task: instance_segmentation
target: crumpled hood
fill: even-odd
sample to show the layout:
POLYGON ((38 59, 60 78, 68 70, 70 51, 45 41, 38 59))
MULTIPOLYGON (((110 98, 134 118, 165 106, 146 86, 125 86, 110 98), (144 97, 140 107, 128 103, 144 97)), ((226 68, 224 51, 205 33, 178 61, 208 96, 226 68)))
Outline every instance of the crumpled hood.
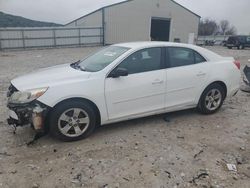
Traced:
POLYGON ((50 87, 54 85, 59 85, 60 83, 69 82, 74 82, 74 80, 78 80, 76 81, 88 79, 91 73, 78 70, 75 69, 70 66, 70 64, 62 64, 64 65, 59 65, 47 68, 44 68, 34 72, 32 72, 23 76, 18 77, 11 81, 11 82, 18 90, 23 91, 30 89, 46 87, 50 87))

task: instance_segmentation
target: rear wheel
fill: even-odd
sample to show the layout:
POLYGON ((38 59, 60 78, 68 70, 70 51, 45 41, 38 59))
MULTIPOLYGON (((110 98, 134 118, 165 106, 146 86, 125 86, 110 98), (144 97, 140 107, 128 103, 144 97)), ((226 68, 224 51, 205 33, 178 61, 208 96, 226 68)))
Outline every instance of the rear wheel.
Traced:
POLYGON ((71 100, 73 101, 67 101, 60 104, 56 106, 53 110, 51 114, 50 125, 50 131, 53 136, 61 140, 66 141, 76 141, 85 138, 91 134, 94 130, 96 126, 96 115, 94 110, 90 104, 86 102, 82 101, 78 101, 71 100))
POLYGON ((226 96, 226 92, 225 89, 219 84, 215 83, 206 88, 201 97, 197 108, 198 108, 199 111, 204 114, 212 114, 218 111, 221 107, 224 101, 226 96))
POLYGON ((239 47, 239 49, 244 49, 244 45, 241 44, 239 47))
POLYGON ((228 47, 228 49, 232 49, 232 47, 228 47))

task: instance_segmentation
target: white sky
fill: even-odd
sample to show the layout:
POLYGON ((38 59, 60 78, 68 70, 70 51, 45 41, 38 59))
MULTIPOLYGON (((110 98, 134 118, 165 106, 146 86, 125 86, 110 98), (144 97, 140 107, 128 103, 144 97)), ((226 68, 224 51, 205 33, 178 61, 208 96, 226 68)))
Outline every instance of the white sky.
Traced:
MULTIPOLYGON (((36 20, 54 22, 58 23, 65 24, 77 18, 82 16, 87 13, 99 8, 105 5, 115 3, 123 0, 0 0, 0 11, 12 14, 17 15, 36 20)), ((250 0, 177 0, 175 1, 186 7, 198 14, 204 18, 208 17, 217 20, 228 19, 231 23, 237 27, 238 33, 245 34, 250 34, 250 0)))

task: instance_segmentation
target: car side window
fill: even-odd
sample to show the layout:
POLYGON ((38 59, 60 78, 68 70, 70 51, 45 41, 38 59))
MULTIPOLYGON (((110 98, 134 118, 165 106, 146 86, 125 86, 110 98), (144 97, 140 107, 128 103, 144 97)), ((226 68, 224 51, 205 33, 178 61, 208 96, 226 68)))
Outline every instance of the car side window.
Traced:
POLYGON ((195 61, 196 65, 198 63, 206 62, 206 59, 197 52, 194 51, 195 55, 195 61))
POLYGON ((168 47, 168 52, 170 67, 177 67, 190 65, 195 64, 195 59, 193 50, 187 48, 175 47, 170 47, 169 49, 168 47))
POLYGON ((123 68, 127 69, 129 74, 134 74, 139 73, 152 71, 156 70, 160 70, 162 67, 162 60, 161 56, 162 52, 161 48, 157 48, 150 48, 141 50, 134 53, 125 59, 117 68, 123 68))

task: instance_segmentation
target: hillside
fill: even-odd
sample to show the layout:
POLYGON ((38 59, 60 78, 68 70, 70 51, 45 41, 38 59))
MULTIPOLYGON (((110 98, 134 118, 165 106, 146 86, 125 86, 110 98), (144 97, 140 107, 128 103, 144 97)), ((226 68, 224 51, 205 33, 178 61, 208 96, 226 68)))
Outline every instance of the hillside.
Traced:
POLYGON ((6 14, 2 12, 0 12, 0 27, 52 27, 61 26, 63 25, 48 22, 44 22, 32 20, 19 16, 9 15, 11 14, 6 14))

